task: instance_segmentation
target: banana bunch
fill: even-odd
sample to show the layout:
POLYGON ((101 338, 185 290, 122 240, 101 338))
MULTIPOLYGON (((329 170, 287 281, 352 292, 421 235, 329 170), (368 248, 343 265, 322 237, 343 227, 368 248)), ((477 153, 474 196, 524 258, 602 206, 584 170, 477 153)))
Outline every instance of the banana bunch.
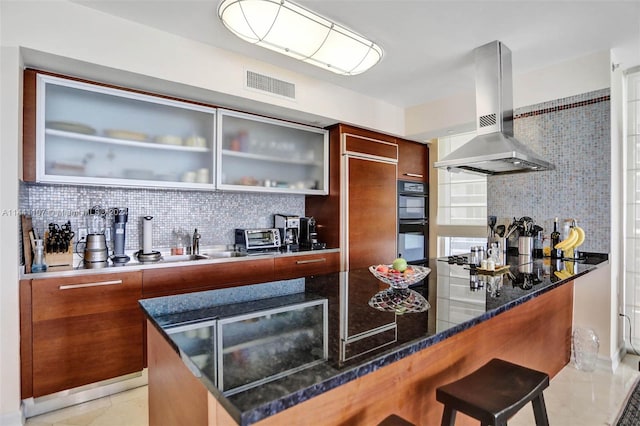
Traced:
POLYGON ((570 228, 569 233, 567 238, 554 246, 554 248, 565 251, 570 249, 574 249, 582 245, 585 239, 585 231, 580 227, 575 225, 570 228))
POLYGON ((564 269, 560 271, 554 271, 554 275, 560 279, 560 280, 564 280, 572 277, 574 275, 565 269, 564 269))

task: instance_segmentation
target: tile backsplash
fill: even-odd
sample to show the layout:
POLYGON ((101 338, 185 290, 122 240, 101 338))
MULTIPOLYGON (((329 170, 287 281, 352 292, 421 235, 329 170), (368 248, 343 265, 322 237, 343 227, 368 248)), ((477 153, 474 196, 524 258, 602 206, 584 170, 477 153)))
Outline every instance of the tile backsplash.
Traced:
POLYGON ((196 227, 202 236, 201 245, 234 244, 234 228, 250 228, 273 227, 273 213, 283 213, 303 216, 305 211, 305 195, 194 191, 130 188, 120 188, 62 185, 20 183, 20 211, 31 214, 35 230, 41 235, 50 222, 62 224, 70 220, 74 231, 85 224, 87 212, 91 206, 100 205, 105 208, 128 207, 128 221, 126 229, 126 250, 139 250, 142 246, 142 216, 153 216, 153 248, 169 247, 172 242, 172 230, 182 228, 191 236, 196 227))
POLYGON ((585 251, 610 252, 610 178, 611 174, 610 97, 609 89, 601 90, 521 108, 514 110, 514 133, 516 137, 536 152, 544 159, 555 165, 555 170, 550 171, 487 177, 488 215, 497 215, 500 223, 524 216, 530 216, 545 229, 545 235, 552 231, 554 217, 558 217, 561 223, 564 219, 575 218, 588 235, 581 249, 585 251))

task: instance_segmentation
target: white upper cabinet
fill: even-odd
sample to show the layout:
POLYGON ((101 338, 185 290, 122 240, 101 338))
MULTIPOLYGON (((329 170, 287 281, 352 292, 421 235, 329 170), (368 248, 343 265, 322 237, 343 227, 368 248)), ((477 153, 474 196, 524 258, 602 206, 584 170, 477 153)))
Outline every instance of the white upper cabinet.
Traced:
POLYGON ((127 186, 164 187, 199 189, 214 189, 214 146, 216 109, 163 98, 39 74, 37 78, 36 125, 36 180, 40 182, 127 186))
POLYGON ((236 112, 218 109, 217 164, 217 188, 224 190, 295 193, 327 195, 328 191, 328 130, 236 112))
POLYGON ((324 129, 151 95, 38 73, 34 78, 35 96, 25 96, 25 108, 34 116, 35 136, 25 137, 25 167, 29 172, 24 179, 30 181, 87 185, 151 187, 285 193, 326 195, 328 191, 328 131, 324 129))

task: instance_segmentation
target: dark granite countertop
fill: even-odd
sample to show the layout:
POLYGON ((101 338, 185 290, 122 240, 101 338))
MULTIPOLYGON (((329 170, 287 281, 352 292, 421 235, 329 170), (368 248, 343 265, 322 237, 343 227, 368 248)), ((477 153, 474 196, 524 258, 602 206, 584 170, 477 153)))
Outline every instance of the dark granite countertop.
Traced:
POLYGON ((389 288, 365 269, 241 287, 142 300, 140 304, 147 316, 207 388, 241 425, 251 424, 401 359, 534 298, 608 263, 607 254, 587 253, 583 259, 573 262, 548 259, 526 259, 516 256, 507 258, 509 269, 490 273, 436 259, 428 261, 431 272, 427 279, 395 298, 412 301, 427 300, 431 308, 422 312, 409 312, 399 315, 374 308, 368 303, 376 294, 379 307, 382 294, 389 288))

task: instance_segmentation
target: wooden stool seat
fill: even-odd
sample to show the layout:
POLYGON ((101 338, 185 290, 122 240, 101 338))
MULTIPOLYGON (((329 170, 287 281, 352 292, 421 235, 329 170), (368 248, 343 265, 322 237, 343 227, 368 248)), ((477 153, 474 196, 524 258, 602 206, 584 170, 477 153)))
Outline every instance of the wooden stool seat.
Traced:
POLYGON ((482 425, 506 425, 508 419, 517 413, 527 403, 532 402, 536 424, 538 426, 549 425, 542 391, 549 386, 549 376, 545 373, 541 372, 498 359, 494 359, 470 374, 456 381, 440 387, 436 389, 436 399, 445 405, 441 425, 453 426, 455 422, 456 411, 461 412, 480 421, 482 425))

